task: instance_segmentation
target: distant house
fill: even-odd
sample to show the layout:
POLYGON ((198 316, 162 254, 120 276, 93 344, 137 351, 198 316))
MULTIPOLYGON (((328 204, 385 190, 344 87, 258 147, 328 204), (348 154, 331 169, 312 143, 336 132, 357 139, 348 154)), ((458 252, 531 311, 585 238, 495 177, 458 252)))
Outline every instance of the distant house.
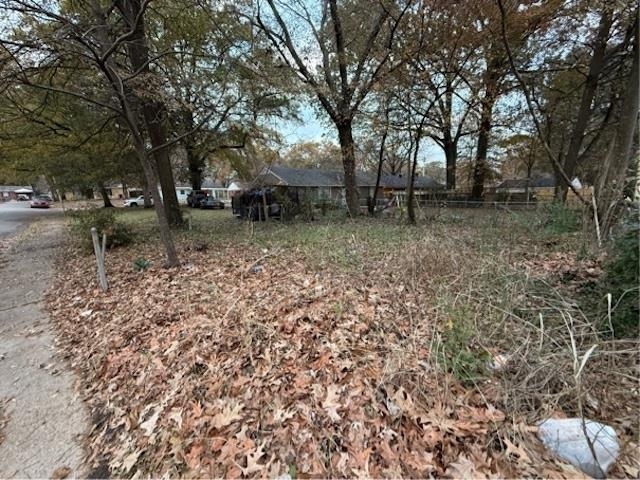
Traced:
MULTIPOLYGON (((526 179, 511 179, 505 180, 496 186, 495 190, 497 199, 504 199, 521 200, 525 201, 533 199, 542 200, 549 200, 554 198, 556 182, 554 177, 545 176, 536 178, 526 179)), ((578 178, 574 178, 572 184, 576 190, 583 190, 583 186, 578 178)), ((569 197, 575 196, 570 190, 569 197)))
POLYGON ((249 187, 242 182, 238 180, 235 180, 230 183, 227 188, 228 193, 231 197, 237 194, 237 193, 247 189, 249 187))
POLYGON ((228 204, 230 198, 229 195, 229 189, 220 182, 207 177, 202 183, 201 189, 211 196, 212 196, 228 204))
MULTIPOLYGON (((326 201, 343 204, 345 200, 344 187, 344 172, 339 170, 305 169, 280 166, 265 167, 254 183, 261 186, 284 187, 288 189, 294 189, 299 196, 303 196, 313 201, 326 201)), ((401 175, 383 175, 381 179, 379 196, 386 195, 401 194, 407 188, 407 179, 401 175)), ((376 183, 376 175, 361 171, 356 171, 356 182, 360 199, 364 205, 368 197, 373 195, 376 183)), ((444 186, 429 177, 423 176, 415 176, 414 187, 416 193, 424 193, 444 189, 444 186)))
POLYGON ((26 186, 0 186, 0 202, 23 199, 28 199, 32 197, 34 193, 33 188, 26 186))

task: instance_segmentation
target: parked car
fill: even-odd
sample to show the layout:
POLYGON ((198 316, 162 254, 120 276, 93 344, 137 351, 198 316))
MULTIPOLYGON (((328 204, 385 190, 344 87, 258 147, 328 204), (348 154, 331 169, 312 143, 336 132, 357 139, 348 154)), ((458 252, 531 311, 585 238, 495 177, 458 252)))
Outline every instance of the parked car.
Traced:
POLYGON ((201 190, 196 190, 190 192, 187 197, 187 205, 193 208, 197 208, 200 207, 200 203, 207 197, 207 193, 201 190))
POLYGON ((200 201, 199 206, 202 209, 224 209, 224 202, 214 197, 210 196, 209 196, 204 198, 204 199, 200 201))
POLYGON ((47 197, 45 196, 36 196, 32 201, 31 199, 30 206, 32 208, 49 208, 51 203, 47 197))
POLYGON ((124 207, 133 207, 144 206, 144 197, 145 196, 141 195, 139 196, 126 199, 123 203, 124 207))

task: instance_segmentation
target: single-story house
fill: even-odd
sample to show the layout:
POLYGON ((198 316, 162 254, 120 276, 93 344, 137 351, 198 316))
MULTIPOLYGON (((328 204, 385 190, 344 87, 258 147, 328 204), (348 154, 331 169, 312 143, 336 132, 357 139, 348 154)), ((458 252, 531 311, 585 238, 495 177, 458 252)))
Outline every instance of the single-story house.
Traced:
POLYGON ((251 187, 238 180, 233 180, 235 181, 230 182, 227 188, 228 193, 230 197, 232 197, 240 192, 244 191, 245 190, 251 187))
MULTIPOLYGON (((508 179, 503 181, 495 187, 496 198, 502 198, 526 201, 534 198, 538 200, 550 200, 554 198, 556 182, 554 177, 548 176, 543 177, 518 179, 508 179)), ((572 185, 576 190, 588 192, 590 190, 584 188, 580 180, 577 177, 572 180, 572 185)), ((570 200, 576 195, 570 190, 568 195, 570 200)))
POLYGON ((201 185, 201 189, 206 192, 210 195, 228 204, 230 200, 229 189, 220 182, 216 180, 209 178, 205 178, 201 185))
MULTIPOLYGON (((272 166, 264 168, 254 182, 254 185, 274 187, 285 187, 289 189, 295 189, 299 195, 304 196, 314 201, 327 201, 344 204, 345 200, 344 187, 344 172, 339 170, 305 169, 280 166, 272 166)), ((383 175, 381 179, 379 197, 400 194, 405 191, 407 184, 406 178, 401 175, 383 175)), ((356 179, 361 203, 366 204, 366 199, 373 195, 376 183, 376 175, 361 171, 356 171, 356 179)), ((414 187, 416 194, 430 192, 444 189, 444 186, 429 177, 423 176, 415 176, 414 187)))
POLYGON ((21 186, 10 186, 0 186, 0 202, 15 200, 24 199, 24 200, 32 198, 34 192, 31 187, 21 186))

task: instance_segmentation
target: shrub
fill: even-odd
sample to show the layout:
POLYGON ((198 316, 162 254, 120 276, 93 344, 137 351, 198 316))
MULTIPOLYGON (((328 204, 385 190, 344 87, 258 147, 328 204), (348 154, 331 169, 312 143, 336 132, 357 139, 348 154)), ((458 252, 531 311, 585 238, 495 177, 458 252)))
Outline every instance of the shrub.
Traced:
POLYGON ((75 211, 71 213, 71 229, 84 249, 91 251, 93 247, 92 239, 90 234, 91 228, 96 227, 100 240, 105 232, 107 236, 107 247, 110 248, 127 245, 133 241, 133 234, 128 226, 122 223, 117 222, 113 210, 101 208, 92 208, 92 209, 80 211, 75 211))
POLYGON ((485 366, 489 356, 483 351, 476 348, 475 339, 478 332, 471 319, 471 311, 463 306, 449 308, 448 317, 448 322, 442 334, 442 343, 439 353, 439 359, 447 370, 465 384, 473 384, 485 375, 485 366))

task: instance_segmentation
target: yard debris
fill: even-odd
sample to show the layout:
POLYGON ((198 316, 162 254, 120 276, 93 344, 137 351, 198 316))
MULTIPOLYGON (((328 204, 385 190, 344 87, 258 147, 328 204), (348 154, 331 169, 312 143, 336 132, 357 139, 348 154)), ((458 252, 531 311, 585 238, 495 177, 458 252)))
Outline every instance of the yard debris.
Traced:
POLYGON ((489 370, 495 371, 497 372, 502 370, 506 368, 512 356, 508 354, 497 354, 492 357, 487 366, 489 370))
MULTIPOLYGON (((183 259, 191 268, 162 269, 162 256, 150 246, 113 251, 108 268, 113 287, 104 293, 85 280, 92 277, 84 259, 69 254, 48 302, 65 350, 83 380, 83 393, 95 420, 88 446, 90 466, 116 477, 325 477, 476 477, 567 476, 563 468, 541 450, 523 448, 524 441, 536 442, 531 431, 503 438, 512 421, 494 400, 467 386, 433 362, 433 336, 438 328, 413 283, 392 270, 371 282, 370 271, 348 272, 312 263, 298 250, 279 251, 276 256, 253 245, 213 245, 207 251, 188 250, 183 259), (130 275, 130 264, 137 254, 151 261, 146 275, 130 275)), ((443 267, 457 274, 457 267, 442 259, 443 267)))
POLYGON ((563 459, 577 467, 590 476, 596 478, 605 478, 607 473, 618 457, 620 449, 614 429, 609 426, 593 421, 579 418, 562 418, 560 419, 547 419, 539 424, 538 436, 546 447, 563 459))

